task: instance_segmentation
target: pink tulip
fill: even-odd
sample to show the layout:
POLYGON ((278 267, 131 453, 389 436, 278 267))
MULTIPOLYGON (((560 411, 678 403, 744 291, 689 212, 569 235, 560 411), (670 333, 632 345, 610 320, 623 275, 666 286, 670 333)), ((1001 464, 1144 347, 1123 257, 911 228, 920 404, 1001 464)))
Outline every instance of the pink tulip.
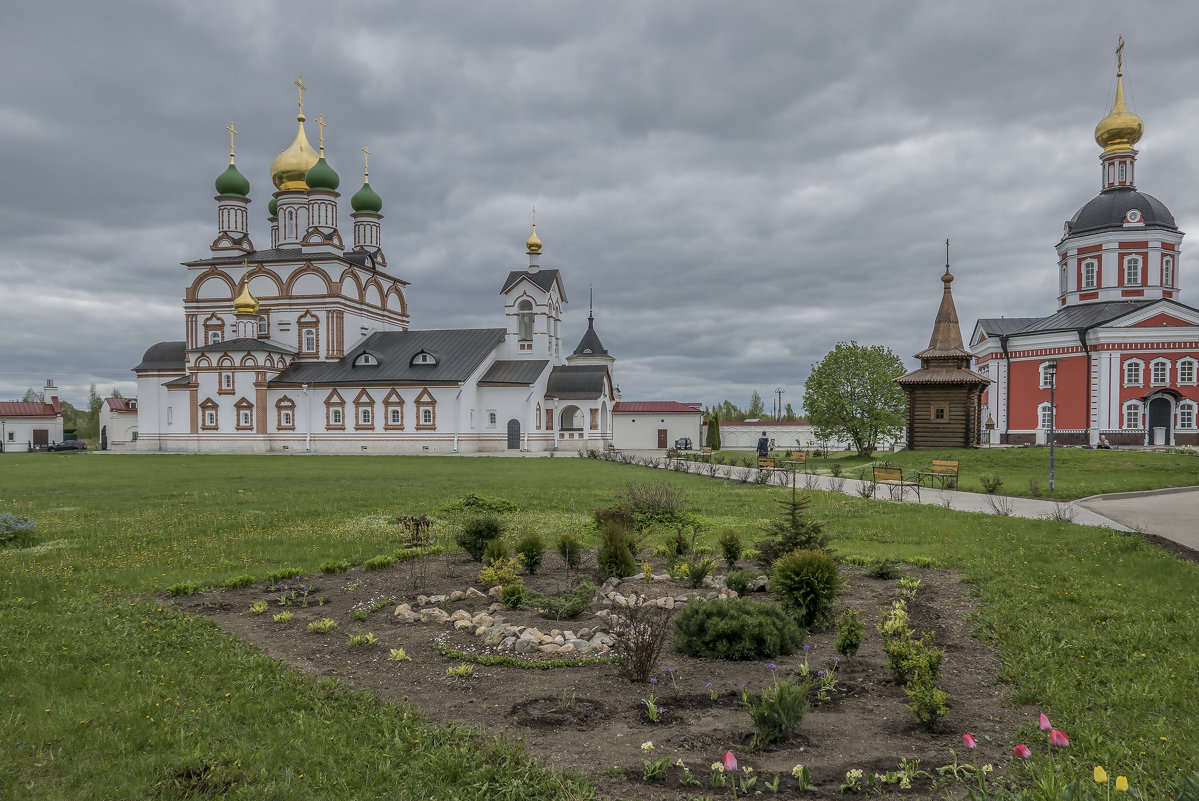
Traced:
POLYGON ((1013 753, 1020 759, 1029 759, 1031 756, 1031 750, 1024 744, 1019 744, 1013 749, 1013 753))
POLYGON ((1049 741, 1051 745, 1058 747, 1069 747, 1069 739, 1065 733, 1054 728, 1049 735, 1049 741))
POLYGON ((1048 718, 1044 713, 1040 714, 1039 723, 1040 729, 1043 731, 1050 731, 1052 727, 1048 718))
POLYGON ((977 745, 974 736, 970 733, 963 733, 962 738, 963 742, 966 748, 971 749, 975 749, 977 745))
POLYGON ((727 750, 722 759, 725 770, 729 772, 735 772, 738 768, 738 763, 736 758, 731 750, 727 750))

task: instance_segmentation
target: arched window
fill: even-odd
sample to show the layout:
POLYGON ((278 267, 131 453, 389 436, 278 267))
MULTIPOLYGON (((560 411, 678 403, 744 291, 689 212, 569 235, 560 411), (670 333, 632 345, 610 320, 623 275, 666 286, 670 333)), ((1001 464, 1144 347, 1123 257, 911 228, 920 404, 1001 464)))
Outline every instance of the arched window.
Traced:
POLYGON ((1060 268, 1059 289, 1060 293, 1065 293, 1067 290, 1067 269, 1065 264, 1063 263, 1060 268))
POLYGON ((1170 361, 1164 358, 1160 358, 1151 362, 1151 370, 1150 381, 1151 385, 1163 386, 1169 384, 1169 373, 1170 361))
POLYGON ((522 341, 531 341, 533 337, 533 323, 534 319, 533 306, 532 302, 527 299, 523 299, 518 303, 519 325, 519 339, 522 341))
POLYGON ((1141 386, 1143 382, 1143 361, 1136 359, 1128 359, 1124 365, 1124 382, 1125 386, 1141 386))
POLYGON ((433 424, 433 413, 432 408, 421 408, 421 425, 428 426, 433 424))
POLYGON ((1082 282, 1083 288, 1094 288, 1097 284, 1097 262, 1091 258, 1083 262, 1082 269, 1082 282))
POLYGON ((1039 387, 1043 389, 1048 389, 1053 385, 1056 368, 1056 363, 1044 362, 1039 365, 1039 387), (1052 370, 1049 366, 1050 363, 1054 365, 1052 370))
POLYGON ((370 407, 361 407, 359 410, 359 421, 360 425, 371 425, 372 419, 372 411, 370 407))
POLYGON ((291 427, 293 424, 293 417, 291 411, 282 411, 281 414, 281 427, 291 427))
POLYGON ((1038 427, 1047 430, 1053 427, 1054 420, 1052 405, 1047 402, 1038 405, 1038 427))
POLYGON ((1196 429, 1196 404, 1192 401, 1184 401, 1178 405, 1178 428, 1183 429, 1196 429))
POLYGON ((1126 165, 1122 161, 1119 165, 1119 180, 1122 184, 1126 179, 1126 165))
POLYGON ((213 344, 221 342, 221 333, 218 331, 209 331, 209 344, 213 344))
POLYGON ((257 333, 261 336, 266 336, 269 332, 267 317, 264 315, 259 315, 257 319, 257 333))
POLYGON ((1123 407, 1123 427, 1126 429, 1142 429, 1142 406, 1139 400, 1130 400, 1125 403, 1123 407))
POLYGON ((242 410, 239 414, 239 425, 242 427, 250 427, 252 423, 251 412, 248 410, 242 410))
POLYGON ((215 410, 207 410, 205 413, 205 425, 209 427, 215 427, 217 424, 217 418, 215 410))
POLYGON ((1173 283, 1173 261, 1172 257, 1164 257, 1162 264, 1162 284, 1166 287, 1172 287, 1173 283))
POLYGON ((1127 256, 1124 261, 1125 273, 1125 285, 1132 286, 1136 286, 1141 284, 1141 262, 1140 257, 1134 256, 1127 256))
POLYGON ((303 331, 303 350, 307 353, 312 353, 316 351, 316 329, 308 328, 303 331))
POLYGON ((389 425, 397 426, 402 423, 402 416, 401 409, 397 407, 393 407, 389 409, 389 425))
POLYGON ((492 427, 497 426, 497 414, 493 411, 488 411, 488 425, 492 427))

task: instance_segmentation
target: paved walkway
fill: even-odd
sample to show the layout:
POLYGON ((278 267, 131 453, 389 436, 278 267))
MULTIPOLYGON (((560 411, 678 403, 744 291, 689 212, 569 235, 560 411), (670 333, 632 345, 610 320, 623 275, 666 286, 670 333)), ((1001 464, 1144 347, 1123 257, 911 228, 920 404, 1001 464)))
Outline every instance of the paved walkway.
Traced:
MULTIPOLYGON (((1158 536, 1199 553, 1199 487, 1169 488, 1160 490, 1092 496, 1072 501, 1061 501, 1009 496, 990 496, 978 493, 923 487, 918 498, 914 489, 904 489, 902 501, 938 505, 961 511, 995 514, 1001 512, 1024 518, 1061 518, 1079 524, 1105 527, 1121 531, 1137 531, 1158 536)), ((860 496, 863 490, 863 482, 854 479, 800 474, 796 476, 799 486, 860 496)), ((757 469, 719 465, 720 476, 738 481, 747 473, 756 475, 757 469)), ((780 471, 772 475, 772 485, 789 485, 790 474, 780 471)), ((889 500, 892 496, 887 487, 879 485, 874 488, 875 499, 889 500)), ((709 468, 706 464, 686 463, 690 472, 706 474, 709 468)), ((893 498, 900 499, 897 487, 893 498)))

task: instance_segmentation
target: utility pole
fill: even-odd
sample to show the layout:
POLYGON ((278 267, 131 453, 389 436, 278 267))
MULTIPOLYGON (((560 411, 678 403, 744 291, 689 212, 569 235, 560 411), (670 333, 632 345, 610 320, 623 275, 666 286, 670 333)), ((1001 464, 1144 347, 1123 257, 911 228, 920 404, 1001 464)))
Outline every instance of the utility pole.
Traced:
POLYGON ((786 392, 784 388, 780 386, 775 388, 776 399, 776 413, 774 419, 777 421, 782 419, 783 411, 782 395, 786 392))

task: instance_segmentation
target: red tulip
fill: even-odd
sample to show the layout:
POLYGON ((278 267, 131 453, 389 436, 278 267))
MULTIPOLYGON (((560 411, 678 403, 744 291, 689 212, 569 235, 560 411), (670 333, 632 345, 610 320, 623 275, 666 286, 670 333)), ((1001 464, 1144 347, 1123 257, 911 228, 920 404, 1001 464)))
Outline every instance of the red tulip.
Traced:
POLYGON ((732 751, 728 749, 722 759, 725 770, 729 772, 735 772, 738 768, 738 763, 732 751))
POLYGON ((963 742, 966 748, 971 749, 975 749, 977 745, 974 736, 970 733, 963 733, 962 738, 963 742))
POLYGON ((1069 739, 1065 733, 1054 728, 1049 735, 1049 741, 1051 745, 1058 747, 1069 747, 1069 739))
POLYGON ((1024 744, 1019 744, 1013 749, 1013 753, 1020 759, 1029 759, 1031 756, 1031 750, 1024 744))
POLYGON ((1041 731, 1048 731, 1052 728, 1049 719, 1044 713, 1040 714, 1039 724, 1041 731))

